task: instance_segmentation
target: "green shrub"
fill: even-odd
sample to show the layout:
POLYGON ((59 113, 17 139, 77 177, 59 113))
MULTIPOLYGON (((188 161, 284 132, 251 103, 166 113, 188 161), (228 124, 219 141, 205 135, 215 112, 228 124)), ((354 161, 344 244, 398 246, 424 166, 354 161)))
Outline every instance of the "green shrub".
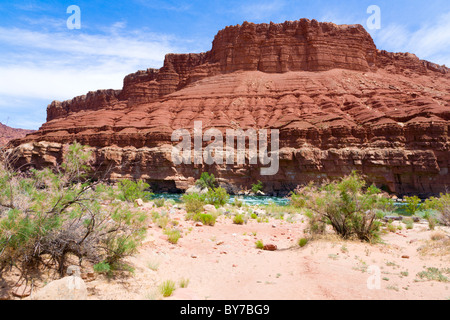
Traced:
POLYGON ((81 260, 89 261, 96 265, 96 269, 109 272, 123 268, 129 268, 123 262, 124 258, 136 252, 146 233, 147 217, 145 213, 131 208, 128 204, 115 200, 115 192, 112 188, 97 182, 93 183, 86 179, 89 157, 90 153, 78 143, 70 146, 60 170, 54 172, 49 169, 39 170, 30 170, 27 174, 10 171, 4 164, 0 164, 0 273, 6 267, 16 267, 24 277, 28 277, 31 269, 56 265, 59 272, 64 274, 69 254, 76 256, 81 260), (44 265, 42 256, 48 257, 44 265))
POLYGON ((236 214, 233 219, 233 223, 236 224, 240 225, 244 224, 245 220, 244 221, 244 216, 241 214, 236 214))
MULTIPOLYGON (((297 193, 294 191, 293 193, 292 191, 289 197, 290 205, 295 207, 298 208, 305 208, 306 206, 306 204, 307 198, 306 198, 301 194, 297 193)), ((297 191, 301 192, 300 189, 297 191)))
POLYGON ((386 226, 388 231, 392 233, 394 233, 398 230, 397 229, 390 221, 386 226))
POLYGON ((188 214, 194 214, 199 213, 203 211, 203 207, 206 203, 205 202, 205 197, 206 196, 195 193, 191 194, 186 194, 182 196, 182 200, 185 205, 186 210, 188 214))
POLYGON ((221 206, 225 205, 228 201, 229 199, 229 195, 225 189, 220 187, 219 188, 209 189, 207 193, 205 195, 205 201, 207 204, 211 204, 216 206, 221 206))
POLYGON ((201 214, 197 214, 194 219, 196 221, 200 221, 204 225, 214 226, 216 221, 216 216, 211 214, 203 213, 199 213, 201 214))
POLYGON ((418 210, 419 210, 421 201, 417 196, 413 196, 411 197, 404 197, 405 202, 406 200, 406 205, 404 206, 406 214, 411 215, 415 215, 418 210))
POLYGON ((439 213, 439 216, 437 220, 442 224, 448 226, 450 226, 450 194, 441 194, 439 198, 432 197, 424 201, 423 208, 425 210, 431 211, 435 211, 439 213))
POLYGON ((180 230, 176 229, 171 229, 169 230, 165 230, 164 232, 168 237, 168 241, 173 244, 177 244, 179 239, 180 239, 181 235, 181 234, 180 230))
POLYGON ((159 228, 164 229, 165 229, 168 224, 170 219, 166 212, 165 214, 161 215, 160 217, 156 219, 156 223, 159 228))
POLYGON ((395 209, 395 203, 393 199, 386 197, 380 197, 378 201, 377 207, 384 212, 393 212, 395 209))
POLYGON ((262 191, 263 187, 263 183, 262 182, 258 180, 259 181, 255 184, 252 184, 251 191, 252 189, 252 192, 256 194, 258 191, 262 191))
POLYGON ((206 189, 204 188, 210 189, 214 189, 216 186, 217 185, 214 174, 210 174, 206 172, 203 172, 201 175, 200 179, 197 180, 195 184, 198 187, 201 189, 206 189))
POLYGON ((409 230, 414 228, 414 222, 413 218, 408 217, 403 219, 403 223, 405 224, 406 228, 407 229, 409 230))
POLYGON ((111 269, 111 267, 108 263, 104 262, 99 262, 101 263, 96 264, 93 266, 94 272, 101 273, 110 273, 111 269))
POLYGON ((307 242, 308 244, 308 239, 304 238, 300 238, 298 243, 300 247, 302 247, 306 246, 307 242))
POLYGON ((243 200, 238 198, 239 197, 235 197, 233 201, 233 205, 239 208, 243 206, 243 200))
POLYGON ((261 240, 257 240, 255 244, 256 248, 257 248, 262 250, 264 247, 263 241, 261 240))
POLYGON ((165 199, 163 198, 157 198, 159 199, 154 199, 153 201, 156 206, 157 207, 159 208, 164 206, 165 202, 165 199))
POLYGON ((325 228, 326 224, 330 224, 336 233, 345 239, 355 236, 359 239, 365 241, 373 241, 378 239, 381 224, 380 217, 377 212, 383 204, 380 200, 381 198, 381 191, 373 185, 366 189, 366 182, 355 171, 352 174, 339 180, 317 187, 312 184, 298 189, 294 192, 295 196, 295 201, 306 208, 305 214, 309 219, 309 226, 308 231, 313 234, 325 232, 325 228))
POLYGON ((118 193, 117 198, 122 201, 133 202, 138 199, 141 199, 145 201, 149 201, 153 195, 149 190, 150 185, 140 180, 136 182, 126 179, 118 182, 118 193))

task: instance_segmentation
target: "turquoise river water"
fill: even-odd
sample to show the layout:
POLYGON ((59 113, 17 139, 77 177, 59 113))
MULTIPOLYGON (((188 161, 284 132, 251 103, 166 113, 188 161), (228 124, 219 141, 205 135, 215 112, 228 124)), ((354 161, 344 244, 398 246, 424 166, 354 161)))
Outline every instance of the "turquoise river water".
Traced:
MULTIPOLYGON (((272 203, 283 206, 289 204, 289 199, 287 198, 267 196, 237 196, 231 195, 228 203, 233 203, 235 196, 242 200, 244 204, 251 205, 267 205, 272 203)), ((181 198, 183 194, 155 194, 152 198, 163 198, 167 200, 171 199, 178 203, 181 202, 181 198)))

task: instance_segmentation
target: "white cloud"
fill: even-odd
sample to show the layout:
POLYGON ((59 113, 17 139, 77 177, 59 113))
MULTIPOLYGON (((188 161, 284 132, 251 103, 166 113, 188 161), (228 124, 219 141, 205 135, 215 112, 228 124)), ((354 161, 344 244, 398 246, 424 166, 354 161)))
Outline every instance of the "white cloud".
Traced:
POLYGON ((16 48, 19 47, 30 49, 39 49, 85 55, 105 56, 114 56, 126 59, 155 60, 162 60, 165 54, 176 48, 171 46, 169 41, 173 39, 167 36, 148 33, 144 33, 121 35, 117 33, 107 35, 73 34, 66 32, 50 33, 14 28, 8 28, 0 27, 0 43, 6 44, 16 48))
MULTIPOLYGON (((124 76, 139 69, 153 67, 161 67, 165 54, 177 51, 176 47, 171 45, 170 36, 135 33, 131 36, 124 35, 116 32, 112 35, 100 35, 80 34, 73 36, 63 32, 57 33, 40 32, 22 29, 0 27, 0 43, 2 47, 0 62, 0 94, 15 94, 27 97, 46 98, 70 98, 75 94, 83 94, 90 90, 95 90, 101 88, 121 88, 124 76)), ((122 28, 122 24, 116 24, 112 26, 117 30, 122 28)))
POLYGON ((19 123, 14 119, 20 116, 23 126, 36 128, 39 121, 27 116, 39 110, 43 113, 41 118, 45 121, 45 109, 48 103, 54 100, 66 100, 99 89, 122 89, 123 79, 127 74, 152 67, 158 68, 162 66, 165 54, 173 52, 180 52, 180 48, 171 43, 186 43, 171 36, 142 31, 126 31, 126 22, 121 21, 114 24, 103 34, 92 34, 76 32, 59 31, 53 32, 13 28, 0 27, 0 116, 4 118, 10 118, 12 123, 19 123))
POLYGON ((425 24, 416 30, 410 30, 405 26, 395 24, 391 24, 373 33, 374 38, 378 48, 398 52, 408 52, 416 54, 419 58, 428 60, 435 63, 450 65, 450 12, 440 16, 432 23, 425 24))

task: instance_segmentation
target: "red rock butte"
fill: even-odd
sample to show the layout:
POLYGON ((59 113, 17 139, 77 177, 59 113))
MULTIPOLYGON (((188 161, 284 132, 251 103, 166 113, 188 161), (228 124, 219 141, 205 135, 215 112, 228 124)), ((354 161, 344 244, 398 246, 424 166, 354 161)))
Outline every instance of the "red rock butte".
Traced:
POLYGON ((65 102, 54 101, 47 107, 47 121, 37 132, 11 142, 8 147, 18 154, 17 166, 23 168, 53 166, 61 162, 69 144, 76 141, 91 147, 93 151, 92 165, 97 175, 112 180, 128 178, 148 180, 154 190, 173 192, 184 190, 196 180, 203 171, 214 173, 220 184, 235 192, 261 179, 268 194, 283 194, 299 185, 313 181, 338 178, 357 170, 382 189, 401 195, 408 194, 429 195, 444 192, 450 184, 449 165, 450 73, 448 68, 420 59, 409 53, 391 53, 377 49, 369 33, 360 25, 338 25, 302 19, 278 24, 256 24, 245 22, 241 25, 227 27, 216 35, 210 52, 195 54, 167 54, 162 68, 136 72, 125 77, 122 90, 98 90, 65 102), (238 165, 174 165, 171 158, 173 130, 183 128, 193 131, 195 121, 203 121, 203 129, 216 128, 224 132, 228 128, 278 129, 280 134, 280 168, 275 176, 260 176, 259 165, 238 165))

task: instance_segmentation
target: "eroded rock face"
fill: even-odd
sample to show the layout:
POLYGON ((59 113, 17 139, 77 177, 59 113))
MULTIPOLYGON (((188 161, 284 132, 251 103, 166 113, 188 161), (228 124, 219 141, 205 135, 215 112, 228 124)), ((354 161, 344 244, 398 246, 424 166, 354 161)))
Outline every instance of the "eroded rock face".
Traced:
POLYGON ((30 133, 34 132, 34 130, 29 130, 12 128, 1 123, 0 124, 0 148, 5 146, 8 142, 14 139, 22 138, 23 137, 30 133))
POLYGON ((245 24, 226 28, 215 37, 211 51, 199 54, 168 54, 162 69, 141 71, 125 77, 123 89, 93 92, 66 102, 53 102, 48 108, 48 120, 38 132, 10 143, 20 156, 17 165, 29 164, 38 167, 53 165, 61 161, 68 144, 76 141, 91 146, 95 152, 92 165, 101 170, 97 173, 113 180, 125 178, 147 179, 155 190, 174 192, 187 189, 203 171, 213 172, 222 185, 235 192, 260 180, 265 184, 265 193, 282 194, 301 184, 328 178, 336 178, 358 169, 381 188, 400 194, 413 193, 427 195, 443 192, 450 181, 448 173, 449 161, 450 76, 447 68, 422 60, 411 54, 395 54, 377 50, 369 34, 360 26, 340 26, 303 19, 281 24, 245 24), (215 128, 225 133, 227 129, 278 129, 280 133, 280 168, 274 176, 260 176, 260 165, 186 165, 175 165, 171 157, 172 145, 171 136, 174 130, 183 128, 193 132, 194 121, 202 121, 204 130, 215 128))

